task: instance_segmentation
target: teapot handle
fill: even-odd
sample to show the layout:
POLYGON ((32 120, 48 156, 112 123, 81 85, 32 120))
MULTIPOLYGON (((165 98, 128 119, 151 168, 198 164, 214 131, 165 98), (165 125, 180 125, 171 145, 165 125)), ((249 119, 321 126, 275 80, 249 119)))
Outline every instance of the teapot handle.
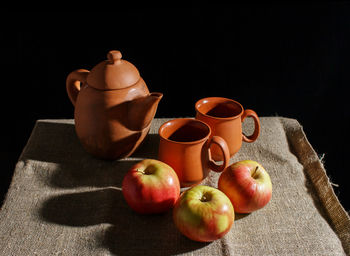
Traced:
POLYGON ((72 72, 67 76, 66 83, 66 88, 68 96, 74 107, 82 84, 86 83, 87 77, 89 73, 89 71, 85 69, 79 69, 72 72))

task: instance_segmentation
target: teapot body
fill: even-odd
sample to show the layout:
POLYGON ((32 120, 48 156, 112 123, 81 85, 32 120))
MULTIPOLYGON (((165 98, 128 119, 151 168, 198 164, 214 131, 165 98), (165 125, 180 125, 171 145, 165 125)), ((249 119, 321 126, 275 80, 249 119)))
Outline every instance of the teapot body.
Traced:
POLYGON ((142 78, 136 84, 128 88, 112 90, 98 90, 86 84, 82 85, 76 101, 74 114, 76 134, 86 151, 97 157, 107 159, 114 159, 126 157, 132 154, 143 140, 149 131, 150 125, 140 130, 135 131, 130 129, 128 123, 128 105, 135 99, 143 97, 149 94, 148 88, 142 78))
POLYGON ((79 69, 72 72, 67 76, 66 87, 68 96, 75 108, 74 115, 76 133, 86 151, 97 157, 107 159, 117 159, 129 156, 133 153, 144 139, 149 131, 151 122, 155 115, 158 104, 164 94, 158 92, 150 93, 146 84, 133 64, 123 59, 120 51, 110 51, 107 55, 107 60, 101 62, 91 69, 91 71, 84 69, 79 69))

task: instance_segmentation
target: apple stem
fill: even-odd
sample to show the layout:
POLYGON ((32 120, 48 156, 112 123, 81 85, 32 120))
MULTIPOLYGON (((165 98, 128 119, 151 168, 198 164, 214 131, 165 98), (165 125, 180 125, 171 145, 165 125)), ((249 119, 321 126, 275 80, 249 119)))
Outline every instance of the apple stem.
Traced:
POLYGON ((254 177, 257 170, 258 170, 259 166, 256 166, 256 167, 252 175, 252 177, 254 177))

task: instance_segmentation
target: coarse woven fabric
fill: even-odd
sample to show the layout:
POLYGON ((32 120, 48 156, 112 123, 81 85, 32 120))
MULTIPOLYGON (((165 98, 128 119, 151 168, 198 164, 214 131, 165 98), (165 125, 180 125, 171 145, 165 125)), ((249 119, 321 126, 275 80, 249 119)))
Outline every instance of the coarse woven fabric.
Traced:
MULTIPOLYGON (((107 161, 96 159, 85 152, 81 146, 75 133, 73 120, 38 120, 28 142, 17 163, 9 190, 0 212, 0 255, 249 255, 343 255, 350 254, 350 219, 335 195, 322 164, 307 139, 300 124, 296 120, 278 117, 262 117, 261 122, 261 134, 257 141, 250 144, 244 142, 240 151, 231 159, 231 163, 241 160, 250 159, 260 162, 270 174, 273 186, 272 200, 262 209, 247 215, 237 214, 233 227, 223 238, 210 243, 201 243, 192 241, 183 236, 173 224, 171 211, 165 214, 144 216, 134 213, 125 202, 121 190, 122 177, 132 165, 145 158, 157 158, 159 138, 157 133, 159 126, 168 119, 154 119, 150 132, 143 144, 132 157, 116 161, 107 161)), ((212 172, 202 183, 216 188, 219 174, 212 172)), ((250 134, 254 125, 248 118, 243 125, 245 133, 250 134)))

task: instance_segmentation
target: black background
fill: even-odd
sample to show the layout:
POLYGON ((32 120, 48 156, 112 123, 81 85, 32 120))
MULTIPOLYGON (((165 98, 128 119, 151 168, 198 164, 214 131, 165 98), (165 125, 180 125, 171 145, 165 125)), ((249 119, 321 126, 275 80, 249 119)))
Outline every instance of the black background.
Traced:
POLYGON ((1 129, 1 186, 0 192, 2 201, 8 188, 16 162, 37 119, 56 118, 73 118, 73 108, 66 94, 65 79, 70 72, 78 68, 90 69, 105 58, 108 51, 114 49, 121 50, 124 58, 134 64, 139 70, 150 90, 164 92, 164 97, 159 106, 156 117, 171 117, 194 116, 194 104, 198 99, 209 96, 221 96, 238 100, 244 107, 253 109, 261 116, 283 116, 297 119, 303 126, 309 140, 318 154, 323 155, 327 172, 332 182, 339 185, 334 189, 345 209, 350 210, 348 177, 350 172, 347 162, 349 155, 349 95, 346 90, 349 86, 350 7, 347 2, 332 3, 240 5, 224 6, 196 6, 180 9, 118 9, 113 12, 36 12, 16 12, 0 11, 1 45, 1 129))

